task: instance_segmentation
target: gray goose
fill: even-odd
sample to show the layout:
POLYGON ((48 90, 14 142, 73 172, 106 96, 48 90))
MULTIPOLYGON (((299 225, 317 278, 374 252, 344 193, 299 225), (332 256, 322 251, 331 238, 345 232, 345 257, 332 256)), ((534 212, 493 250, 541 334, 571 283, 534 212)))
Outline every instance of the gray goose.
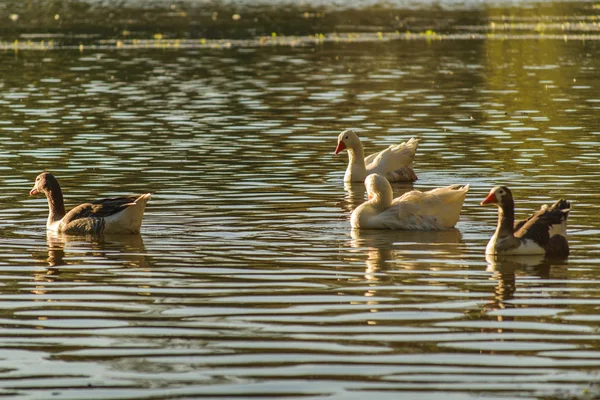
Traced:
POLYGON ((139 233, 146 204, 152 195, 148 193, 138 196, 134 196, 102 199, 79 205, 65 213, 65 209, 63 195, 57 179, 50 172, 44 172, 37 176, 35 183, 30 192, 31 196, 41 193, 46 195, 49 207, 49 214, 47 222, 47 231, 70 234, 132 234, 139 233))
POLYGON ((492 189, 487 197, 482 201, 480 205, 495 204, 498 208, 498 223, 497 228, 486 248, 486 254, 509 255, 527 255, 540 254, 555 257, 567 257, 569 253, 569 248, 566 229, 568 215, 570 210, 570 202, 563 199, 558 200, 551 206, 544 205, 526 220, 515 223, 514 212, 514 200, 510 189, 505 186, 497 186, 492 189))

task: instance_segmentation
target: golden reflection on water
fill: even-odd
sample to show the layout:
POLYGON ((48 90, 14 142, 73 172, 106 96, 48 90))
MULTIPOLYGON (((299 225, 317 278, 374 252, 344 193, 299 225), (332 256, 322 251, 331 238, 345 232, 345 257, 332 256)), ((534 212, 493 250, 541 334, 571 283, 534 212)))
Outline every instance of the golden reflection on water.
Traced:
POLYGON ((462 253, 459 245, 462 241, 461 234, 458 229, 454 229, 431 231, 372 230, 365 230, 351 229, 351 240, 350 245, 354 248, 366 248, 367 257, 366 261, 365 278, 369 280, 377 281, 379 272, 385 272, 391 268, 397 268, 410 269, 419 268, 419 264, 411 263, 415 258, 414 252, 433 250, 438 255, 447 253, 457 257, 462 253), (390 264, 392 260, 396 262, 390 264))
POLYGON ((55 267, 68 264, 64 261, 65 251, 70 251, 84 257, 104 257, 108 259, 116 257, 121 261, 125 261, 124 265, 139 268, 147 268, 145 255, 146 251, 143 238, 141 234, 118 235, 103 235, 75 236, 52 232, 48 232, 46 237, 48 253, 47 261, 50 267, 55 267))
MULTIPOLYGON (((60 233, 48 232, 46 237, 47 249, 47 257, 40 257, 38 253, 31 255, 35 260, 47 263, 48 267, 43 270, 39 269, 34 272, 34 281, 42 283, 53 283, 60 279, 65 266, 78 265, 79 259, 84 258, 112 260, 117 260, 123 267, 132 268, 139 268, 147 271, 149 267, 146 262, 146 251, 142 235, 138 234, 128 235, 100 235, 83 237, 79 236, 73 236, 60 233)), ((44 284, 38 284, 32 293, 43 295, 48 293, 44 284)))
POLYGON ((5 69, 0 95, 0 146, 4 156, 0 255, 2 340, 20 352, 0 354, 4 366, 16 371, 4 383, 23 394, 58 391, 56 376, 78 399, 98 395, 87 390, 89 382, 107 382, 121 398, 140 388, 155 398, 189 383, 197 389, 182 396, 224 397, 243 394, 276 397, 308 395, 335 397, 362 390, 408 398, 414 389, 438 399, 450 389, 459 396, 514 394, 533 397, 541 391, 585 386, 591 379, 579 371, 599 367, 597 356, 586 358, 580 351, 597 351, 598 290, 598 102, 598 44, 533 40, 505 41, 438 41, 430 40, 345 45, 326 42, 322 47, 139 50, 23 51, 4 55, 5 69), (347 215, 365 200, 364 184, 342 184, 347 160, 331 158, 331 142, 348 125, 361 130, 372 144, 393 143, 416 135, 421 139, 414 166, 420 179, 412 185, 394 185, 395 198, 414 187, 423 190, 455 183, 472 184, 457 229, 431 232, 351 231, 347 215), (493 185, 506 183, 517 188, 517 215, 562 196, 577 204, 569 220, 573 254, 567 262, 485 260, 484 248, 495 227, 496 211, 476 206, 493 185), (43 170, 59 171, 68 185, 67 204, 148 189, 157 193, 148 207, 141 236, 90 238, 46 237, 43 233, 47 211, 46 201, 26 197, 33 175, 43 170), (552 351, 538 351, 534 344, 543 344, 552 351), (35 353, 43 362, 26 362, 35 353), (457 345, 450 353, 443 344, 457 345))
MULTIPOLYGON (((542 255, 500 257, 492 255, 486 255, 487 271, 492 273, 490 279, 496 281, 497 283, 494 289, 494 299, 484 306, 485 311, 501 310, 522 307, 511 302, 518 291, 520 286, 529 287, 531 283, 518 283, 526 275, 532 277, 540 279, 536 286, 540 288, 545 288, 544 280, 566 279, 565 273, 566 271, 565 266, 566 260, 562 259, 549 259, 542 255)), ((497 315, 497 321, 514 321, 516 317, 510 316, 497 315)), ((504 331, 499 328, 498 332, 504 331)))
MULTIPOLYGON (((535 276, 540 276, 537 272, 543 273, 546 269, 549 270, 549 266, 545 261, 545 257, 540 255, 509 257, 500 258, 494 255, 486 255, 485 256, 487 264, 486 271, 492 272, 490 279, 497 281, 494 291, 494 298, 492 302, 486 306, 486 310, 501 309, 515 307, 513 304, 505 302, 513 299, 516 289, 516 271, 519 270, 523 272, 529 271, 533 271, 535 276)), ((498 315, 498 320, 500 321, 504 318, 498 315)))

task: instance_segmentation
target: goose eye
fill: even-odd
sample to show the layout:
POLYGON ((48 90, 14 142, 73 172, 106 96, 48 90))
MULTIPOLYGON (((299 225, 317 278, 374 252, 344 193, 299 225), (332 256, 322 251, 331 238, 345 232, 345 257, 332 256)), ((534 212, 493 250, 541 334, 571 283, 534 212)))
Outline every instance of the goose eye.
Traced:
POLYGON ((345 139, 346 140, 350 137, 346 136, 345 139))

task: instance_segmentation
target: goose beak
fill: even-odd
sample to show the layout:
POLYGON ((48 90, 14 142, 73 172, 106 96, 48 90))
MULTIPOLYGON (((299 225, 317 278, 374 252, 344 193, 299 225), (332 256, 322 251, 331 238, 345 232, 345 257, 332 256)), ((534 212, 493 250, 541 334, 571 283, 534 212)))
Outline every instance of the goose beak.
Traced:
POLYGON ((35 195, 39 193, 39 191, 34 187, 29 193, 30 197, 31 196, 35 195))
POLYGON ((346 149, 346 146, 344 142, 343 141, 339 141, 335 151, 334 154, 336 155, 340 152, 346 149))
POLYGON ((491 192, 480 204, 481 206, 489 204, 497 203, 497 200, 494 192, 491 192))

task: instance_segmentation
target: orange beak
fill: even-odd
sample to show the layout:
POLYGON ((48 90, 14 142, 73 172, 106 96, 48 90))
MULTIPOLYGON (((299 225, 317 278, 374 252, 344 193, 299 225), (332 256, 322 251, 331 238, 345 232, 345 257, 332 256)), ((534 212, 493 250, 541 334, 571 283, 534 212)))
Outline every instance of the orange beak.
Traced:
POLYGON ((343 141, 339 141, 335 151, 334 154, 336 155, 343 150, 346 149, 346 146, 344 142, 343 141))
POLYGON ((480 204, 480 205, 484 205, 497 203, 497 200, 494 192, 491 192, 480 204))
POLYGON ((35 188, 33 188, 29 193, 30 197, 31 196, 38 194, 40 192, 35 188))

